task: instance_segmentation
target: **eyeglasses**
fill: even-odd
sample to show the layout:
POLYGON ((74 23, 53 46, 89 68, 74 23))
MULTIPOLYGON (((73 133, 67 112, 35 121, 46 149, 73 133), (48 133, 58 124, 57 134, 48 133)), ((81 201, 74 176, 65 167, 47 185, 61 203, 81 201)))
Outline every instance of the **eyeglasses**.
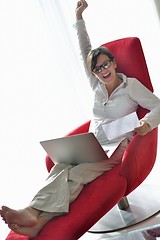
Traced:
POLYGON ((102 70, 102 68, 106 69, 110 67, 111 65, 112 60, 107 60, 107 61, 102 64, 102 65, 95 67, 92 71, 96 74, 100 73, 102 70))

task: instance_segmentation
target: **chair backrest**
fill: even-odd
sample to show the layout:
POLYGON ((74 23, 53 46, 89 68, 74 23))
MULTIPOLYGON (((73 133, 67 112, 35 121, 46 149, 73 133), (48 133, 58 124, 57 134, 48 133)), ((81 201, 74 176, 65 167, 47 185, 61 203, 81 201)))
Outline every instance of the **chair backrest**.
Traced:
MULTIPOLYGON (((130 77, 134 77, 136 78, 151 91, 153 92, 153 87, 150 78, 145 58, 141 43, 139 38, 135 37, 127 37, 129 38, 124 38, 103 44, 101 45, 106 47, 112 52, 115 57, 117 64, 117 72, 119 72, 123 73, 127 76, 130 77)), ((141 118, 142 118, 146 112, 146 110, 145 110, 140 107, 139 108, 137 112, 140 119, 141 118)))
MULTIPOLYGON (((126 196, 131 192, 144 181, 144 180, 148 175, 152 169, 154 165, 156 159, 157 147, 157 128, 146 135, 142 137, 140 135, 136 135, 125 151, 122 162, 121 167, 120 175, 121 175, 127 178, 126 196)), ((132 37, 128 38, 125 38, 113 41, 102 45, 108 48, 112 52, 115 57, 117 64, 117 72, 122 72, 127 76, 136 78, 151 91, 153 92, 153 87, 150 78, 145 58, 144 54, 140 40, 136 37, 132 37)), ((137 111, 139 118, 142 118, 146 114, 147 110, 139 107, 137 111)))
POLYGON ((146 87, 152 91, 153 91, 153 89, 150 78, 145 58, 141 43, 138 37, 130 37, 129 38, 125 38, 106 43, 101 46, 105 46, 110 49, 114 56, 115 56, 117 64, 117 71, 125 74, 129 77, 134 77, 141 81, 146 87))

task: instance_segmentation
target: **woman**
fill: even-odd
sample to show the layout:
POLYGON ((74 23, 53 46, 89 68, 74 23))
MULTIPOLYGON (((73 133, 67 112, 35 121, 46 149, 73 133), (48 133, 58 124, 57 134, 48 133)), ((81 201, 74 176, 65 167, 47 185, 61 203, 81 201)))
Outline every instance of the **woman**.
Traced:
MULTIPOLYGON (((103 146, 107 146, 110 142, 107 138, 105 133, 103 130, 103 125, 109 122, 124 116, 135 111, 138 107, 138 105, 149 109, 150 111, 140 122, 140 126, 134 129, 134 134, 137 133, 141 135, 144 135, 154 128, 157 127, 160 122, 159 116, 160 112, 160 100, 140 83, 137 79, 128 79, 125 75, 116 73, 116 62, 114 57, 106 48, 98 48, 92 51, 82 14, 88 5, 85 0, 81 0, 77 3, 76 12, 77 21, 76 26, 80 47, 85 69, 92 89, 95 95, 93 111, 93 118, 91 122, 91 128, 98 140, 103 146)), ((68 213, 69 209, 69 204, 75 200, 85 185, 92 181, 106 171, 111 169, 121 162, 122 157, 128 143, 133 137, 133 132, 114 140, 119 144, 112 156, 107 160, 95 163, 85 163, 74 166, 65 164, 58 164, 53 167, 48 177, 44 186, 35 196, 27 208, 16 210, 3 206, 0 212, 1 216, 11 229, 17 233, 31 237, 36 237, 44 225, 51 219, 59 215, 68 213)))

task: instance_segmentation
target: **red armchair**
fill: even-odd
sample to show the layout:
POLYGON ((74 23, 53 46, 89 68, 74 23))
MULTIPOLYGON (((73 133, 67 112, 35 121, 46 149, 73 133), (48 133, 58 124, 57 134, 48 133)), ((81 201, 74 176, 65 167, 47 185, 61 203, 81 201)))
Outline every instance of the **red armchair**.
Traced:
MULTIPOLYGON (((121 199, 129 194, 143 182, 150 172, 155 163, 157 148, 157 127, 145 136, 136 135, 125 151, 122 162, 121 164, 108 172, 106 172, 84 188, 77 199, 70 205, 70 210, 69 214, 58 217, 50 221, 41 231, 39 235, 34 240, 49 240, 53 239, 60 240, 77 240, 87 231, 104 215, 116 205, 121 199)), ((144 56, 140 41, 138 38, 133 37, 117 40, 103 45, 107 46, 112 51, 116 58, 118 65, 118 72, 122 72, 131 77, 135 77, 141 81, 146 87, 153 91, 144 56)), ((91 121, 88 121, 71 132, 66 135, 72 135, 87 132, 91 121)), ((28 240, 28 237, 18 235, 11 231, 6 239, 7 240, 28 240)), ((49 172, 53 164, 53 163, 47 155, 46 160, 46 165, 49 172)), ((141 117, 145 114, 145 110, 139 107, 138 112, 138 116, 141 117)))

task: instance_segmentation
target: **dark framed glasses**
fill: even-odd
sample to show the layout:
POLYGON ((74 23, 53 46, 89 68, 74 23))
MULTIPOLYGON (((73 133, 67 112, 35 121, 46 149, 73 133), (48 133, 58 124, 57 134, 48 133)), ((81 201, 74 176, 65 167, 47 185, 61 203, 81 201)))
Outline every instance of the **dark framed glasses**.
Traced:
POLYGON ((102 68, 106 69, 110 67, 111 65, 112 60, 107 60, 107 61, 102 64, 102 65, 95 67, 92 71, 96 74, 100 73, 102 70, 102 68))

